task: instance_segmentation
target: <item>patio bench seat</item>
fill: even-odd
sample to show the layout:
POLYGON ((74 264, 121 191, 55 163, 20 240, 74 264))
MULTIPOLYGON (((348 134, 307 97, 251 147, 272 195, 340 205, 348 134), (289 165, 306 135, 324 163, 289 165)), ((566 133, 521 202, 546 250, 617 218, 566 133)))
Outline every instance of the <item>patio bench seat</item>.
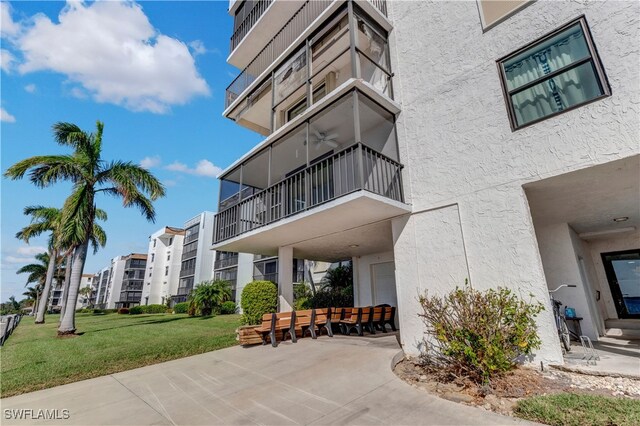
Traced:
POLYGON ((363 336, 366 327, 370 332, 375 333, 371 325, 371 320, 373 313, 373 308, 369 307, 365 308, 352 308, 350 316, 340 321, 341 326, 344 334, 349 335, 354 328, 359 336, 363 336))

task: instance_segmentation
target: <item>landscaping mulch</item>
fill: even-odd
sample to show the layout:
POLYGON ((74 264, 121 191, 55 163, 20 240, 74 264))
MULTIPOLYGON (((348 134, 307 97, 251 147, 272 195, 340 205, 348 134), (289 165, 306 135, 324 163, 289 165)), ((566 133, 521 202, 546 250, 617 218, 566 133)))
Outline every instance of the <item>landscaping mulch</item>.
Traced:
POLYGON ((589 376, 549 369, 542 372, 532 368, 520 367, 500 377, 493 378, 489 385, 479 385, 463 377, 452 378, 430 370, 421 365, 418 359, 404 359, 396 365, 394 371, 399 377, 415 387, 449 400, 456 402, 479 407, 513 417, 515 407, 519 400, 536 396, 560 394, 567 393, 622 397, 640 401, 640 380, 589 376))

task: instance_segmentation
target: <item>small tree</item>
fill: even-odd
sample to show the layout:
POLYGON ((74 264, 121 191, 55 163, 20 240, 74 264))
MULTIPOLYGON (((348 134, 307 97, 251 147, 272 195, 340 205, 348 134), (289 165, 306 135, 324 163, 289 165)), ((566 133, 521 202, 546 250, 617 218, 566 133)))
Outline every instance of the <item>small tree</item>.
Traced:
POLYGON ((277 288, 275 284, 270 281, 254 281, 247 284, 243 289, 241 297, 241 306, 243 311, 241 323, 245 325, 253 325, 260 324, 263 315, 267 313, 273 313, 277 311, 277 288))
POLYGON ((487 382, 490 378, 515 368, 518 357, 531 354, 533 350, 540 347, 535 318, 544 308, 541 303, 528 303, 522 300, 509 289, 500 287, 483 291, 475 290, 465 283, 465 288, 457 288, 443 297, 423 295, 418 299, 424 311, 420 315, 426 327, 426 339, 422 358, 426 366, 434 371, 453 377, 466 377, 477 382, 487 382))
POLYGON ((189 296, 190 302, 195 309, 196 312, 200 312, 200 315, 205 316, 211 315, 215 309, 218 310, 223 303, 231 299, 232 294, 230 285, 227 281, 221 280, 215 280, 198 284, 192 291, 189 296))

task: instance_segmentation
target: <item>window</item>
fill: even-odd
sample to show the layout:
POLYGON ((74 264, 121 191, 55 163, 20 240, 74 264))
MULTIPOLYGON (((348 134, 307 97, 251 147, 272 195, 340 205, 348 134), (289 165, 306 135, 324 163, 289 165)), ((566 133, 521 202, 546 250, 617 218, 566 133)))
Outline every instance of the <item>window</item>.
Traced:
POLYGON ((152 253, 151 258, 151 262, 154 262, 155 256, 156 255, 152 253))
POLYGON ((165 276, 169 275, 168 274, 169 268, 167 265, 165 268, 165 276))
POLYGON ((167 254, 167 261, 169 261, 171 256, 169 255, 171 254, 167 254))
POLYGON ((155 249, 156 245, 156 239, 154 239, 153 242, 153 246, 155 249))
POLYGON ((169 241, 168 245, 171 246, 173 241, 173 237, 172 236, 169 240, 169 241))
POLYGON ((502 84, 505 95, 511 126, 514 130, 610 95, 610 91, 605 74, 589 32, 585 18, 581 17, 572 22, 498 61, 502 84))

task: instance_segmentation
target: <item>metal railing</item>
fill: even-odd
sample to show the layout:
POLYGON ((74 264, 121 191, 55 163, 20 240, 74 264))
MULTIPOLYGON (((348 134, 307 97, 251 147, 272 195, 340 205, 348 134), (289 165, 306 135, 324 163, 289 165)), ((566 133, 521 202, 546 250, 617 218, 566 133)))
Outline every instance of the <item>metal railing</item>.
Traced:
POLYGON ((191 234, 185 237, 183 245, 184 244, 185 244, 198 240, 199 236, 199 229, 198 232, 191 233, 191 234))
POLYGON ((191 268, 193 269, 184 269, 180 271, 179 277, 181 278, 187 276, 194 275, 195 273, 195 268, 191 268))
POLYGON ((181 260, 185 260, 196 257, 198 249, 197 251, 197 249, 186 252, 184 252, 181 257, 181 260))
POLYGON ((256 281, 270 281, 276 284, 278 283, 278 274, 277 272, 275 273, 257 274, 252 277, 256 281))
POLYGON ((214 269, 217 269, 224 268, 237 265, 238 261, 238 256, 236 253, 236 255, 221 259, 216 260, 214 264, 214 269))
POLYGON ((303 5, 268 43, 237 77, 232 82, 226 90, 225 109, 261 74, 293 43, 312 22, 331 4, 333 0, 308 0, 303 5))
POLYGON ((275 0, 259 0, 254 5, 254 6, 249 13, 235 30, 230 39, 230 52, 232 52, 240 43, 263 14, 275 0))
MULTIPOLYGON (((283 27, 229 85, 226 90, 225 103, 225 109, 229 107, 277 58, 303 33, 306 28, 327 9, 334 0, 308 0, 302 6, 283 27)), ((382 13, 387 16, 386 0, 367 0, 382 13)))
POLYGON ((365 145, 357 143, 313 164, 220 212, 216 216, 214 235, 215 244, 315 207, 358 190, 366 190, 397 201, 403 201, 401 174, 402 165, 365 145))

